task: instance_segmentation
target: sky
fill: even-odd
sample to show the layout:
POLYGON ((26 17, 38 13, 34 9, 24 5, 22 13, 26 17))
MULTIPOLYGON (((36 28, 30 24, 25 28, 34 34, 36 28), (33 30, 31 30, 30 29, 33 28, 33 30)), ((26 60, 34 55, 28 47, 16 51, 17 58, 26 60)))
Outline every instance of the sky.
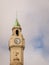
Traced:
POLYGON ((15 22, 16 18, 17 17, 22 28, 22 33, 25 39, 25 43, 24 58, 24 65, 49 65, 49 0, 0 0, 0 65, 4 65, 2 64, 7 65, 11 64, 10 63, 10 53, 8 47, 8 43, 10 36, 12 33, 12 28, 15 22))

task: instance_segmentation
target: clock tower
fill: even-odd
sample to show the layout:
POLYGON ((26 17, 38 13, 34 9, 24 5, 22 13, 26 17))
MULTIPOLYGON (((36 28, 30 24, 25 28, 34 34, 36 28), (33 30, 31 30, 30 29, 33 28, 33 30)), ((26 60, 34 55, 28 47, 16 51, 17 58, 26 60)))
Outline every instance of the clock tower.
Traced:
POLYGON ((9 45, 10 57, 10 65, 23 65, 23 59, 24 61, 23 53, 24 55, 25 42, 24 38, 21 32, 22 30, 22 29, 17 19, 16 20, 14 27, 12 29, 12 35, 10 36, 9 45))

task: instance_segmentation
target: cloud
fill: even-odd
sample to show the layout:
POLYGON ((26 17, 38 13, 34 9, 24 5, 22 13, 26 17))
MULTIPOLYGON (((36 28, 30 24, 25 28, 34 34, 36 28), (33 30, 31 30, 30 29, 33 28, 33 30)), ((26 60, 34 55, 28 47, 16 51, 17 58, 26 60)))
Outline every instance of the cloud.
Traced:
POLYGON ((49 64, 46 60, 49 58, 49 54, 48 56, 49 52, 49 49, 48 51, 49 47, 49 32, 47 31, 49 31, 48 27, 49 29, 49 1, 47 0, 19 0, 21 1, 17 0, 19 1, 15 0, 3 0, 5 1, 1 0, 3 1, 0 0, 0 6, 1 4, 0 8, 1 6, 0 12, 1 10, 0 15, 1 18, 0 19, 1 27, 0 25, 1 33, 0 38, 1 42, 0 43, 1 43, 0 47, 2 50, 1 49, 2 54, 1 52, 1 58, 3 59, 0 59, 1 60, 1 64, 0 65, 4 65, 2 64, 7 65, 7 64, 10 65, 8 64, 9 58, 8 57, 9 53, 7 51, 7 46, 8 42, 7 44, 8 39, 10 36, 12 32, 11 31, 12 26, 14 22, 12 21, 15 21, 16 11, 17 9, 18 13, 18 17, 19 21, 22 26, 22 29, 25 39, 26 42, 25 43, 26 47, 25 45, 25 65, 49 65, 49 64), (40 50, 38 52, 38 49, 40 49, 42 50, 42 53, 39 53, 40 50), (37 49, 37 51, 33 50, 33 47, 37 49), (45 60, 46 55, 48 58, 46 59, 45 60), (45 38, 42 37, 43 35, 44 37, 45 38), (34 44, 33 41, 32 40, 34 40, 34 44))
POLYGON ((44 36, 40 35, 36 37, 32 40, 34 42, 31 42, 35 44, 33 44, 34 48, 38 49, 36 48, 43 48, 44 46, 44 42, 43 37, 44 36))
POLYGON ((8 46, 6 45, 2 45, 1 44, 0 49, 4 51, 8 51, 8 46))

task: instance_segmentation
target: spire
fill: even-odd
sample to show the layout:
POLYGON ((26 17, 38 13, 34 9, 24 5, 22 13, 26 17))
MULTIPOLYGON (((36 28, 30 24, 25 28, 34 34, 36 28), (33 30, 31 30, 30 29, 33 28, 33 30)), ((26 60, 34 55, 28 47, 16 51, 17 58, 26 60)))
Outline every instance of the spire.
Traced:
POLYGON ((16 19, 14 27, 19 26, 21 25, 19 23, 18 20, 17 12, 16 13, 16 19))
POLYGON ((16 15, 16 20, 14 24, 14 28, 13 26, 12 30, 16 28, 20 28, 18 29, 22 30, 21 25, 20 25, 17 17, 17 13, 16 15))
POLYGON ((20 26, 19 21, 18 23, 18 19, 16 19, 14 27, 19 26, 20 26))

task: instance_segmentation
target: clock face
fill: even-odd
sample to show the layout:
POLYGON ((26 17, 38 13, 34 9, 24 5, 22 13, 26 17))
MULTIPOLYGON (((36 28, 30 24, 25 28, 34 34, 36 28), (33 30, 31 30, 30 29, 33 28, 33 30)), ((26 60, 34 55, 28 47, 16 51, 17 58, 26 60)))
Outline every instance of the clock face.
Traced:
POLYGON ((20 39, 19 38, 15 38, 14 42, 17 44, 20 44, 20 39))

